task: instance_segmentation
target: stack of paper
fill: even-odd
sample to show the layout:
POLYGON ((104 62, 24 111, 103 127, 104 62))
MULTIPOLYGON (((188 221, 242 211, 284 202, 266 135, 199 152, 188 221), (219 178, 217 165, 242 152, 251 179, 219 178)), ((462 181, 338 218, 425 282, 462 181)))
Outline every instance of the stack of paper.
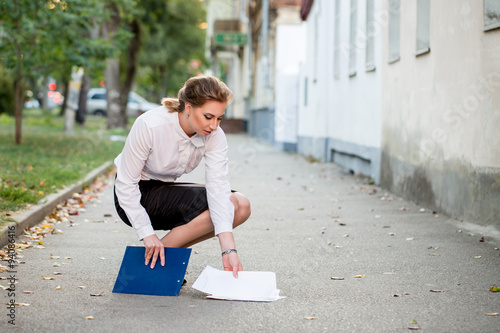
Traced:
POLYGON ((224 271, 216 269, 210 266, 207 266, 192 286, 193 288, 208 294, 207 298, 227 300, 252 301, 268 302, 278 300, 285 297, 279 295, 279 290, 276 286, 276 275, 272 272, 244 271, 239 271, 237 280, 231 271, 224 271))

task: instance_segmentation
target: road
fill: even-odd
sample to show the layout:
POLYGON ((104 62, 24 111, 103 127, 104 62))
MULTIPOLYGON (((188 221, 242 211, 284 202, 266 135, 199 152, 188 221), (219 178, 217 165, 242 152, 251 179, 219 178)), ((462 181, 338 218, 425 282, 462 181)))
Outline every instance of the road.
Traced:
MULTIPOLYGON (((194 246, 188 268, 187 283, 178 297, 115 294, 111 293, 126 245, 141 245, 133 231, 119 220, 113 206, 111 175, 105 180, 109 183, 98 198, 88 202, 79 215, 70 215, 69 220, 55 225, 62 233, 51 234, 19 253, 18 260, 25 262, 15 267, 15 325, 9 324, 9 309, 5 308, 0 327, 3 332, 106 332, 114 331, 133 332, 392 332, 406 331, 411 328, 429 332, 499 332, 500 316, 485 315, 500 312, 500 292, 490 292, 490 288, 500 285, 500 236, 493 230, 458 221, 385 192, 362 177, 354 176, 333 164, 311 163, 299 155, 280 152, 245 135, 229 135, 231 186, 251 198, 252 217, 234 232, 240 257, 246 270, 272 271, 276 273, 278 287, 285 299, 269 303, 218 301, 206 299, 204 294, 190 287, 207 264, 221 269, 220 249, 216 238, 194 246), (55 278, 46 281, 42 276, 55 278)), ((203 167, 181 180, 203 182, 203 167)), ((8 289, 3 291, 3 301, 9 303, 8 289)), ((13 272, 4 271, 0 275, 5 278, 13 272)), ((0 280, 1 285, 8 287, 8 280, 0 280)))

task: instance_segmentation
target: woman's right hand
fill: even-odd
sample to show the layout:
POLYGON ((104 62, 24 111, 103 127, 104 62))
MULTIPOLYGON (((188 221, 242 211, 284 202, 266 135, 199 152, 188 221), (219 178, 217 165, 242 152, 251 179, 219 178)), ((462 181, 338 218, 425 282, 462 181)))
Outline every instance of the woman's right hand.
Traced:
POLYGON ((153 234, 142 239, 145 246, 145 265, 148 265, 151 258, 151 269, 153 269, 157 261, 159 254, 161 265, 164 266, 165 264, 165 259, 164 246, 163 244, 156 234, 153 234))

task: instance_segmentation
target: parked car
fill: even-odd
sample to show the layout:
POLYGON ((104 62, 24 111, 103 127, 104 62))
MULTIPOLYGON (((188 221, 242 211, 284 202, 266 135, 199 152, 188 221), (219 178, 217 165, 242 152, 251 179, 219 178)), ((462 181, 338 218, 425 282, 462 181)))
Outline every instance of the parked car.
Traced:
MULTIPOLYGON (((95 115, 105 116, 107 111, 106 88, 94 88, 89 90, 87 97, 87 113, 95 115)), ((136 117, 145 112, 152 109, 160 106, 160 104, 152 103, 148 101, 136 93, 134 92, 130 92, 127 107, 127 117, 136 117)))

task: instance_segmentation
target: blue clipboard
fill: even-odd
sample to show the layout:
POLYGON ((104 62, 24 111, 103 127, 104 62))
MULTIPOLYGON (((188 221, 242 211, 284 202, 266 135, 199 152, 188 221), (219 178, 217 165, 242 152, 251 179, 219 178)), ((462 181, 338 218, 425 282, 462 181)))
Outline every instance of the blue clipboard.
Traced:
POLYGON ((150 264, 146 266, 144 257, 145 253, 145 247, 127 246, 121 266, 112 293, 121 293, 151 295, 170 296, 178 296, 183 282, 191 252, 191 249, 181 248, 164 248, 165 254, 165 266, 161 266, 159 257, 154 269, 150 269, 150 264))

